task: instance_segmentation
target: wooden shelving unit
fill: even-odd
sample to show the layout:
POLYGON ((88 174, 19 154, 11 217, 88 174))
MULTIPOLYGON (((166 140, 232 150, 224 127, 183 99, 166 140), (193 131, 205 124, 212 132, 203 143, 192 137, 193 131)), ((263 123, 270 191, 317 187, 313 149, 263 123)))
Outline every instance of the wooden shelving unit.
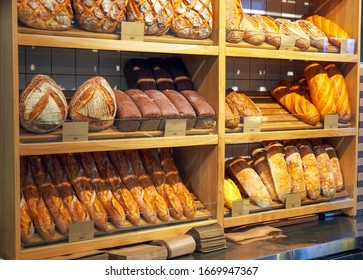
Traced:
POLYGON ((334 1, 310 1, 310 10, 329 17, 345 28, 357 41, 356 47, 357 51, 353 54, 320 53, 312 49, 306 52, 273 50, 267 46, 256 48, 241 44, 236 45, 225 43, 225 1, 213 0, 213 32, 210 39, 201 41, 181 39, 170 35, 160 37, 146 36, 143 42, 120 41, 119 34, 98 34, 82 31, 76 28, 65 32, 46 32, 18 26, 16 1, 0 1, 0 132, 2 136, 0 168, 0 221, 1 227, 0 256, 6 259, 40 259, 81 252, 87 250, 100 249, 126 245, 183 234, 192 227, 218 222, 225 227, 230 227, 315 213, 339 210, 354 217, 356 210, 357 182, 357 153, 359 90, 359 65, 361 5, 360 1, 350 0, 334 1), (18 53, 18 46, 37 46, 41 47, 87 49, 163 54, 181 57, 190 72, 197 91, 205 97, 218 113, 215 129, 188 134, 180 137, 164 137, 160 134, 129 136, 111 129, 98 134, 89 134, 89 141, 81 142, 60 142, 60 131, 47 135, 31 135, 19 129, 18 104, 19 100, 18 53), (183 179, 192 192, 204 207, 205 214, 199 219, 148 227, 141 227, 134 230, 122 231, 113 234, 98 236, 92 240, 70 243, 63 241, 24 248, 20 239, 19 199, 20 195, 20 156, 63 153, 123 150, 161 147, 173 147, 176 160, 183 179), (291 130, 282 128, 254 133, 244 133, 240 131, 227 131, 224 126, 224 99, 226 87, 226 60, 231 57, 309 61, 336 62, 342 67, 348 85, 354 117, 349 125, 335 129, 311 128, 307 127, 291 130), (224 164, 227 145, 246 145, 267 140, 310 138, 323 137, 336 148, 341 164, 347 187, 345 197, 289 209, 281 208, 255 212, 245 216, 231 217, 225 214, 223 195, 224 164))

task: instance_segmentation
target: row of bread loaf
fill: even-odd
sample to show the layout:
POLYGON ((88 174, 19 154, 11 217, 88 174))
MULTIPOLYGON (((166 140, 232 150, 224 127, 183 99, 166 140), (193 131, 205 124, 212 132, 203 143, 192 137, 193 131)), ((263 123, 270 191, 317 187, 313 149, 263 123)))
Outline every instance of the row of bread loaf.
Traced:
POLYGON ((257 14, 251 15, 244 13, 240 0, 227 0, 226 33, 226 39, 228 42, 237 43, 242 40, 253 45, 260 45, 265 42, 277 48, 281 46, 281 34, 296 37, 295 46, 300 49, 305 50, 312 46, 320 50, 326 50, 329 43, 340 48, 342 38, 350 38, 347 32, 341 27, 333 21, 325 17, 316 14, 312 15, 304 15, 301 19, 293 21, 288 19, 280 18, 275 19, 270 16, 257 14))
MULTIPOLYGON (((316 200, 321 196, 325 198, 333 198, 336 193, 344 189, 343 175, 342 174, 338 157, 334 148, 320 139, 312 139, 311 141, 305 140, 280 142, 282 141, 277 141, 263 142, 263 147, 253 150, 250 159, 239 156, 233 158, 226 161, 226 175, 234 181, 241 194, 249 198, 255 203, 262 208, 270 208, 274 200, 285 204, 287 195, 291 193, 297 193, 301 194, 301 201, 307 199, 316 200)), ((231 198, 225 197, 225 200, 231 200, 231 198)))
POLYGON ((66 154, 21 157, 21 216, 21 236, 23 242, 28 243, 32 241, 35 229, 44 240, 48 241, 53 239, 56 229, 62 234, 67 236, 71 223, 93 220, 96 228, 101 231, 107 231, 111 229, 110 221, 115 228, 124 228, 126 219, 135 226, 139 225, 142 218, 149 224, 154 224, 159 221, 166 222, 171 218, 180 219, 184 216, 189 219, 193 219, 197 213, 192 195, 182 181, 170 148, 157 150, 137 150, 66 154))
POLYGON ((40 0, 17 0, 18 20, 29 27, 48 30, 66 30, 72 28, 73 18, 75 17, 78 24, 82 29, 95 32, 109 33, 120 32, 121 22, 125 21, 136 22, 144 22, 144 34, 151 35, 165 35, 170 29, 177 37, 197 39, 205 39, 209 37, 212 31, 213 13, 211 0, 198 0, 194 1, 184 0, 157 0, 153 1, 143 0, 99 0, 95 1, 81 0, 66 0, 62 1, 40 0))

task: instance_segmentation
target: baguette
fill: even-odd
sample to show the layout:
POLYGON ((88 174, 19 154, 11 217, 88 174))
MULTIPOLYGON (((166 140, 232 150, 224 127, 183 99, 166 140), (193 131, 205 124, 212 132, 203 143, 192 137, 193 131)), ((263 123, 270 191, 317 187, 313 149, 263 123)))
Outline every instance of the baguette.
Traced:
POLYGON ((244 158, 240 157, 236 157, 227 164, 227 169, 234 180, 239 182, 239 183, 252 201, 256 203, 259 207, 263 208, 267 208, 271 207, 272 201, 270 196, 266 188, 258 174, 255 171, 247 162, 244 158))
POLYGON ((155 187, 151 178, 147 173, 144 167, 139 154, 138 150, 126 150, 125 154, 132 167, 134 172, 137 177, 140 184, 144 188, 145 197, 153 206, 159 219, 165 222, 169 220, 169 213, 167 204, 163 197, 158 193, 155 187))
POLYGON ((81 163, 85 173, 85 175, 89 177, 95 188, 97 195, 108 215, 112 223, 115 227, 119 228, 123 227, 126 217, 125 211, 112 193, 105 179, 101 177, 99 173, 96 165, 94 161, 91 153, 81 153, 80 155, 81 163))
POLYGON ((66 154, 58 155, 65 168, 68 177, 71 182, 74 189, 78 197, 81 202, 86 208, 91 220, 94 221, 94 225, 101 231, 108 231, 107 213, 97 195, 93 185, 90 178, 86 176, 80 162, 80 154, 66 154))
POLYGON ((163 148, 159 150, 159 158, 164 172, 168 182, 172 187, 174 191, 178 197, 183 207, 183 213, 187 218, 191 219, 195 218, 197 212, 194 200, 192 195, 184 184, 180 177, 178 169, 174 161, 172 153, 171 148, 163 148))
POLYGON ((140 184, 137 177, 134 172, 132 167, 123 151, 113 151, 108 153, 108 155, 115 168, 122 180, 125 185, 129 190, 136 202, 143 217, 147 223, 152 224, 157 223, 157 216, 152 204, 146 199, 144 190, 140 184))
POLYGON ((48 173, 46 172, 45 167, 40 156, 29 156, 29 162, 30 168, 33 175, 34 180, 37 185, 40 194, 42 195, 43 199, 51 214, 56 227, 60 233, 64 235, 68 235, 69 226, 72 222, 71 214, 67 208, 63 203, 62 199, 60 198, 59 194, 54 185, 51 181, 48 173))
POLYGON ((76 195, 71 183, 68 178, 65 169, 57 155, 43 155, 42 158, 50 178, 59 194, 64 204, 68 209, 71 215, 72 222, 82 222, 90 220, 89 215, 85 207, 79 200, 76 195))
POLYGON ((35 183, 26 157, 22 157, 20 165, 21 170, 20 174, 21 178, 21 182, 20 186, 26 203, 29 211, 30 216, 34 224, 36 230, 45 241, 49 241, 53 239, 55 232, 55 225, 52 219, 52 217, 48 209, 45 204, 43 199, 35 183))
POLYGON ((30 214, 23 194, 21 190, 20 209, 20 223, 21 241, 25 244, 30 244, 33 239, 35 231, 33 222, 30 215, 30 214))
POLYGON ((173 218, 178 219, 182 218, 183 214, 183 207, 179 199, 167 180, 160 164, 149 149, 141 149, 140 154, 141 158, 146 171, 151 177, 156 188, 159 194, 163 197, 167 204, 170 214, 173 218))
POLYGON ((339 160, 336 154, 336 152, 334 148, 328 144, 324 144, 323 146, 329 157, 332 165, 333 170, 333 174, 335 183, 336 191, 339 192, 343 190, 344 188, 344 182, 342 173, 339 160))
POLYGON ((92 155, 101 176, 108 184, 113 194, 125 211, 127 219, 134 225, 139 225, 140 221, 140 212, 137 204, 135 200, 130 192, 126 187, 122 181, 119 175, 112 164, 106 152, 93 152, 92 155))

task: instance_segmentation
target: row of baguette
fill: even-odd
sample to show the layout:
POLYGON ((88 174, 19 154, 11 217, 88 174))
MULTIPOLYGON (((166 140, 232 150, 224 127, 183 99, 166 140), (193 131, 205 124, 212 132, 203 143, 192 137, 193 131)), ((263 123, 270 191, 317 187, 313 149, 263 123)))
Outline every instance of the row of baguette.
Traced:
POLYGON ((197 212, 192 195, 184 184, 181 179, 170 148, 166 148, 158 150, 140 150, 82 153, 21 157, 21 201, 20 205, 21 239, 23 243, 31 243, 34 236, 34 227, 44 241, 52 240, 56 229, 62 234, 67 236, 71 223, 93 220, 96 228, 101 231, 111 230, 110 221, 115 228, 124 228, 126 219, 134 226, 140 225, 142 219, 149 224, 155 224, 159 221, 166 222, 173 218, 178 220, 184 217, 192 220, 197 212))
POLYGON ((301 194, 301 201, 308 199, 315 200, 322 196, 325 198, 333 198, 336 193, 344 190, 344 182, 338 157, 334 148, 320 139, 313 139, 309 140, 303 140, 275 141, 263 142, 263 147, 253 150, 250 158, 246 158, 239 156, 233 158, 226 161, 226 181, 224 193, 225 203, 231 208, 231 201, 241 199, 243 196, 248 197, 261 208, 271 208, 273 201, 285 204, 287 195, 291 193, 297 193, 301 194), (228 183, 233 181, 235 185, 228 183))
POLYGON ((88 31, 105 33, 120 32, 121 21, 140 22, 144 22, 144 34, 149 35, 165 35, 170 29, 177 37, 197 39, 205 39, 209 37, 212 31, 213 13, 211 0, 198 0, 194 1, 184 0, 159 0, 151 1, 129 0, 101 0, 97 1, 77 0, 51 1, 47 0, 19 0, 17 3, 18 17, 19 21, 28 26, 34 28, 49 30, 66 30, 72 27, 74 16, 80 28, 88 31))
POLYGON ((283 18, 279 18, 275 19, 270 16, 257 14, 251 15, 244 13, 240 0, 227 0, 226 35, 227 42, 236 43, 243 41, 256 46, 260 45, 265 42, 277 48, 281 47, 281 35, 292 36, 296 36, 295 47, 305 50, 312 46, 320 50, 327 50, 330 46, 341 47, 341 38, 350 38, 349 34, 340 26, 333 21, 325 17, 316 14, 310 15, 304 15, 301 19, 294 21, 283 18))
MULTIPOLYGON (((309 62, 305 67, 304 72, 305 76, 296 81, 282 81, 271 91, 271 95, 292 114, 302 121, 311 125, 315 125, 320 121, 324 121, 324 116, 327 115, 337 114, 339 123, 348 123, 352 116, 348 88, 344 77, 341 71, 336 64, 330 63, 325 65, 315 62, 309 62)), ((236 128, 240 122, 240 117, 255 115, 262 115, 262 111, 258 107, 246 94, 239 92, 228 90, 225 102, 225 126, 228 128, 236 128)))

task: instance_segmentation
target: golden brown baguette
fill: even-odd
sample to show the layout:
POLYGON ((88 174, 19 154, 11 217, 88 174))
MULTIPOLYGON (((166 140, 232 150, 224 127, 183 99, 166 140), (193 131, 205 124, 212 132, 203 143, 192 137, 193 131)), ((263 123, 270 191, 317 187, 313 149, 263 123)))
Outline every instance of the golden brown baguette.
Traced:
POLYGON ((94 221, 94 225, 101 231, 108 231, 107 213, 97 195, 93 185, 90 178, 86 176, 82 167, 79 154, 73 154, 69 153, 58 155, 65 168, 68 177, 71 182, 74 189, 79 199, 86 208, 91 220, 94 221))
POLYGON ((41 156, 28 156, 29 163, 33 176, 34 180, 37 185, 39 192, 42 196, 45 203, 51 214, 56 227, 60 233, 64 235, 68 235, 69 226, 72 222, 71 214, 67 208, 64 204, 59 194, 54 185, 51 181, 49 175, 46 171, 41 156))
POLYGON ((154 156, 151 150, 147 149, 141 149, 140 152, 140 156, 146 171, 152 179, 155 186, 159 194, 163 197, 166 202, 171 216, 176 219, 180 219, 183 215, 183 207, 179 199, 169 183, 168 183, 164 172, 162 169, 161 165, 158 161, 154 156))
POLYGON ((197 213, 195 203, 192 195, 183 182, 179 174, 179 171, 174 161, 172 153, 171 148, 163 148, 159 150, 159 156, 160 162, 168 182, 172 187, 179 199, 182 204, 183 208, 183 212, 186 217, 190 219, 194 219, 197 213))
POLYGON ((335 150, 333 147, 328 144, 324 144, 323 146, 329 157, 332 165, 333 170, 333 174, 335 183, 336 191, 338 192, 343 190, 344 188, 344 182, 342 172, 340 165, 340 163, 335 150))
POLYGON ((299 119, 308 124, 315 125, 320 121, 320 115, 315 105, 305 98, 303 95, 299 94, 297 90, 294 90, 290 87, 288 82, 283 81, 271 91, 272 96, 281 104, 292 114, 299 119))
POLYGON ((140 184, 136 175, 133 169, 124 152, 125 151, 113 151, 107 153, 110 159, 121 178, 125 185, 129 190, 137 203, 141 214, 147 223, 153 224, 157 223, 157 216, 152 204, 147 198, 146 200, 144 189, 140 184))
POLYGON ((112 164, 106 152, 93 152, 92 155, 101 176, 108 184, 112 193, 123 208, 126 213, 126 217, 131 223, 135 225, 139 225, 140 221, 140 212, 137 204, 135 200, 129 190, 125 186, 115 168, 112 164))
POLYGON ((89 216, 87 211, 83 204, 79 200, 76 195, 71 183, 68 178, 65 169, 57 155, 43 155, 42 158, 50 178, 58 192, 64 204, 68 209, 70 213, 72 218, 72 222, 81 222, 89 220, 89 216))
POLYGON ((34 235, 35 231, 33 222, 30 215, 30 214, 23 194, 21 190, 20 209, 20 214, 19 212, 20 218, 20 223, 21 241, 26 244, 28 244, 32 242, 34 235))
POLYGON ((313 103, 319 111, 320 116, 320 120, 323 121, 325 115, 333 114, 337 114, 337 108, 334 94, 331 87, 331 83, 328 75, 326 71, 323 66, 318 63, 312 62, 307 65, 304 70, 305 77, 306 77, 311 98, 313 103))
POLYGON ((264 184, 259 176, 256 172, 247 162, 244 158, 240 157, 236 157, 226 163, 226 167, 230 175, 233 177, 234 181, 238 181, 240 185, 247 194, 252 201, 262 208, 267 208, 271 207, 272 201, 270 196, 264 184))
POLYGON ((134 172, 137 177, 140 184, 144 188, 145 197, 153 206, 159 219, 165 222, 169 220, 169 213, 167 204, 163 197, 158 193, 149 174, 147 174, 140 157, 138 150, 125 150, 125 154, 132 167, 134 172))
POLYGON ((339 116, 339 122, 345 123, 349 122, 352 116, 351 112, 351 108, 349 100, 349 95, 347 85, 344 77, 342 73, 338 67, 334 63, 330 63, 324 67, 329 77, 331 84, 331 88, 334 92, 335 96, 335 101, 337 108, 337 112, 339 116))
POLYGON ((229 42, 233 43, 237 43, 241 42, 244 36, 244 30, 243 32, 244 24, 244 18, 245 14, 243 13, 243 9, 240 1, 238 0, 226 0, 226 41, 229 42))
POLYGON ((125 211, 124 210, 111 191, 111 190, 104 178, 101 177, 98 170, 91 153, 81 153, 80 156, 82 166, 86 176, 88 176, 93 184, 97 195, 108 215, 112 223, 115 227, 119 228, 123 227, 126 217, 125 211))
POLYGON ((265 34, 263 31, 261 26, 257 20, 253 17, 245 13, 244 16, 244 32, 243 41, 256 46, 261 45, 265 40, 265 34))
POLYGON ((20 186, 26 203, 29 211, 30 216, 33 222, 37 232, 39 233, 43 240, 48 241, 52 240, 54 236, 55 232, 55 225, 52 219, 52 217, 48 209, 45 204, 43 199, 35 183, 26 157, 21 157, 20 167, 21 171, 20 174, 21 178, 21 182, 20 186))

